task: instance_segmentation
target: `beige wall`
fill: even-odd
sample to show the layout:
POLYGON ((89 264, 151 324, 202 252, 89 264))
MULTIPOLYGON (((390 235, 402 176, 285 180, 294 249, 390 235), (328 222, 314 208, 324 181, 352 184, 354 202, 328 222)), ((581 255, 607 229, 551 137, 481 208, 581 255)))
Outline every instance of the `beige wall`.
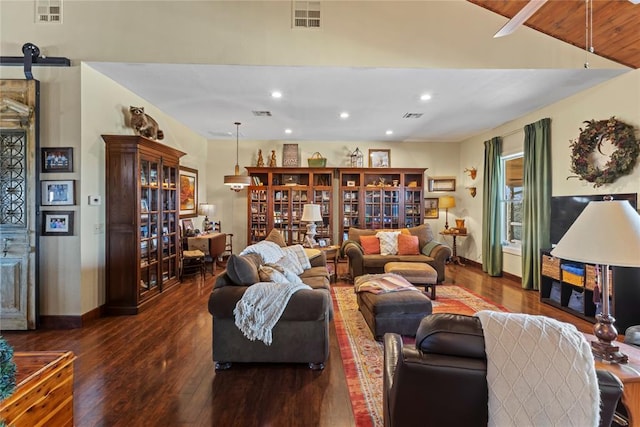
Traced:
MULTIPOLYGON (((570 142, 578 137, 584 121, 606 119, 613 116, 640 129, 640 70, 635 70, 528 115, 508 123, 482 135, 468 139, 460 144, 460 163, 464 168, 483 158, 483 142, 494 136, 506 135, 529 124, 546 117, 551 118, 552 158, 552 195, 557 195, 625 193, 640 193, 640 166, 637 164, 632 174, 618 179, 615 183, 596 188, 592 184, 576 179, 567 179, 570 175, 570 142)), ((476 181, 478 185, 478 194, 475 199, 458 194, 462 212, 468 212, 470 216, 467 223, 474 225, 468 228, 473 237, 465 239, 462 249, 463 256, 481 263, 482 243, 482 188, 483 172, 480 166, 476 181)), ((521 257, 505 254, 505 271, 521 276, 521 257)))
MULTIPOLYGON (((230 141, 203 141, 133 94, 80 64, 92 61, 192 63, 276 65, 321 65, 456 68, 580 68, 585 58, 581 49, 564 44, 524 27, 508 38, 494 40, 491 36, 506 20, 465 1, 339 1, 323 2, 324 29, 315 32, 290 29, 290 1, 65 1, 63 24, 34 24, 32 1, 1 0, 0 5, 0 53, 4 56, 19 56, 26 41, 39 45, 44 55, 71 58, 72 68, 34 67, 34 76, 42 82, 41 145, 75 147, 76 168, 73 174, 51 175, 46 178, 78 179, 79 204, 73 208, 76 212, 75 237, 41 238, 41 315, 79 315, 104 303, 104 235, 99 226, 104 223, 104 207, 87 206, 88 194, 104 194, 104 148, 99 134, 111 132, 129 132, 122 127, 122 107, 134 103, 142 105, 165 127, 166 142, 189 152, 182 163, 200 170, 200 199, 224 206, 217 215, 226 231, 234 231, 236 246, 246 243, 246 195, 222 188, 222 175, 232 173, 236 146, 230 141)), ((466 156, 479 150, 470 140, 460 150, 456 144, 403 144, 391 145, 393 165, 428 167, 427 175, 461 175, 462 169, 479 158, 466 156)), ((344 161, 346 147, 366 149, 381 145, 367 141, 360 143, 328 142, 321 150, 331 165, 344 161)), ((241 142, 240 166, 251 164, 257 148, 281 150, 281 142, 241 142)), ((21 67, 1 66, 0 78, 24 78, 21 67)), ((579 118, 566 125, 574 130, 581 121, 595 115, 576 106, 579 118)), ((593 68, 620 66, 594 56, 590 62, 593 68)), ((312 142, 300 143, 303 162, 315 149, 312 142)), ((470 250, 471 256, 477 259, 477 249, 470 250)), ((433 223, 440 229, 443 218, 433 223)), ((473 243, 475 235, 464 243, 473 243)))

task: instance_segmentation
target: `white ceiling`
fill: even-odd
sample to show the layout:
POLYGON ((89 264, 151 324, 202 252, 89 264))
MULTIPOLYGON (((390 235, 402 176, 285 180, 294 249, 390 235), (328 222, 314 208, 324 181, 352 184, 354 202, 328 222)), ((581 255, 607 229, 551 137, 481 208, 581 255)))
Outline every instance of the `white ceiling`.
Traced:
POLYGON ((151 104, 209 140, 235 138, 235 121, 242 122, 240 137, 250 140, 373 141, 458 141, 491 129, 624 73, 625 69, 605 70, 593 69, 531 70, 364 68, 208 65, 180 64, 145 64, 90 62, 89 65, 147 101, 147 110, 151 104), (270 111, 271 117, 255 117, 252 111, 270 111), (419 119, 402 118, 405 113, 423 113, 419 119), (273 90, 283 92, 281 100, 270 97, 273 90), (338 118, 341 111, 348 111, 351 116, 347 120, 338 118), (433 98, 423 102, 418 98, 426 92, 433 98), (393 130, 393 136, 384 134, 387 129, 393 130), (293 131, 288 135, 283 132, 287 127, 293 131))

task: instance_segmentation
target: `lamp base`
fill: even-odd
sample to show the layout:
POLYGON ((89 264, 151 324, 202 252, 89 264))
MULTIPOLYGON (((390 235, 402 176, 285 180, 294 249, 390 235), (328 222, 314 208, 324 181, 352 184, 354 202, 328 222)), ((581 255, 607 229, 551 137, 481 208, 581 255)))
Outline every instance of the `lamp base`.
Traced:
POLYGON ((315 239, 315 235, 317 234, 316 229, 316 224, 314 223, 308 223, 306 227, 307 227, 307 230, 305 238, 305 243, 303 246, 311 248, 316 246, 318 245, 316 240, 315 239))
POLYGON ((602 359, 602 361, 606 362, 623 364, 628 362, 628 356, 620 352, 618 346, 615 346, 610 343, 603 342, 597 341, 592 341, 591 344, 592 352, 595 357, 602 359))

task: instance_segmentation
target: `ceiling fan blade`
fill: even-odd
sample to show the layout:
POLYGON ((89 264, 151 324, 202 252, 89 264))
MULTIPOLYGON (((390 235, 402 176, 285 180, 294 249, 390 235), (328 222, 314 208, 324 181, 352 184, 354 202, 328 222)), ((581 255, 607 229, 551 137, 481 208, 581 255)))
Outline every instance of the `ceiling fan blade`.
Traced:
POLYGON ((525 6, 511 19, 492 37, 497 38, 502 37, 512 33, 523 24, 537 11, 548 1, 546 0, 530 0, 528 4, 525 6))

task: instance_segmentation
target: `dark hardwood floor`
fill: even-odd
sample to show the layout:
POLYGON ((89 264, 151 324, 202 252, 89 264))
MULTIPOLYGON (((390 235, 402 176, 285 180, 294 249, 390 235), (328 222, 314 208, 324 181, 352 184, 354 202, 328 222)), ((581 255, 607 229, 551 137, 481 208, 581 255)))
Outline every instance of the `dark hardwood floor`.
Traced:
MULTIPOLYGON (((150 309, 136 316, 104 317, 83 328, 71 330, 43 330, 24 332, 3 331, 4 338, 19 351, 70 350, 76 354, 74 398, 75 425, 79 427, 96 426, 328 426, 337 427, 354 425, 347 387, 333 324, 331 328, 331 356, 323 372, 310 371, 305 365, 235 365, 228 371, 215 373, 211 356, 211 317, 207 310, 207 300, 215 278, 208 274, 205 282, 198 278, 189 280, 150 309)), ((537 292, 521 290, 519 283, 503 278, 489 278, 475 266, 447 266, 447 282, 464 286, 512 311, 546 315, 575 324, 582 332, 591 332, 592 324, 539 302, 537 292)))

